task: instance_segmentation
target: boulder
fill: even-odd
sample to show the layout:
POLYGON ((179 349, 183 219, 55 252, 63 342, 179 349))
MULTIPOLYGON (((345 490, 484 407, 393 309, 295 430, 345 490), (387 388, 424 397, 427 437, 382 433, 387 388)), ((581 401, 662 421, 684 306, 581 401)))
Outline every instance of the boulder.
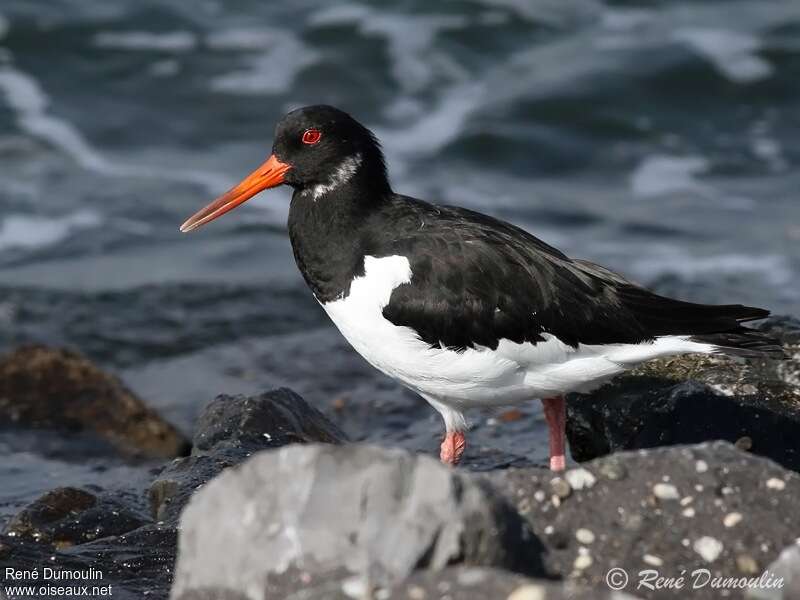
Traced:
POLYGON ((151 513, 156 520, 176 523, 182 509, 194 491, 225 469, 241 462, 257 451, 297 443, 319 442, 326 443, 341 443, 347 440, 345 434, 325 416, 289 389, 281 388, 255 396, 236 396, 220 395, 208 405, 198 419, 191 456, 175 460, 155 479, 149 490, 151 513))
MULTIPOLYGON (((800 524, 796 517, 796 508, 800 503, 800 476, 770 461, 742 451, 724 441, 691 446, 679 446, 621 453, 597 459, 559 475, 540 469, 513 469, 488 475, 490 481, 512 501, 546 548, 545 567, 574 583, 594 589, 607 589, 606 576, 611 568, 625 569, 630 581, 622 590, 646 598, 676 598, 676 589, 651 590, 637 586, 644 570, 654 570, 668 578, 706 568, 712 577, 758 577, 780 553, 800 535, 800 524)), ((719 598, 720 590, 707 585, 698 589, 685 588, 682 597, 719 598)), ((729 597, 743 598, 743 590, 734 590, 729 597)))
POLYGON ((794 600, 800 597, 800 538, 795 543, 783 550, 776 560, 767 567, 766 572, 782 581, 780 586, 748 589, 746 596, 748 600, 794 600))
POLYGON ((213 597, 262 599, 275 596, 275 590, 321 584, 357 575, 368 578, 370 585, 386 585, 403 580, 417 569, 441 570, 452 564, 493 566, 536 575, 544 574, 540 556, 541 546, 512 507, 483 481, 448 468, 429 457, 367 446, 314 444, 260 453, 239 467, 225 471, 194 496, 181 516, 179 554, 172 597, 178 599, 213 597))
POLYGON ((77 488, 66 487, 55 489, 43 495, 12 518, 3 531, 7 536, 27 539, 62 548, 113 535, 117 535, 133 530, 143 525, 148 520, 132 508, 125 505, 123 501, 108 495, 103 495, 99 498, 93 493, 77 488))
POLYGON ((588 395, 572 394, 568 399, 567 433, 573 458, 580 462, 621 450, 694 443, 718 439, 736 443, 739 447, 769 458, 790 469, 800 472, 800 450, 795 442, 800 432, 800 334, 795 334, 795 324, 800 331, 800 323, 788 318, 768 320, 762 327, 781 340, 789 358, 783 361, 752 359, 744 361, 721 355, 690 355, 653 361, 588 395))
POLYGON ((0 421, 18 427, 92 433, 107 441, 124 454, 156 458, 169 458, 185 454, 189 447, 188 441, 172 426, 146 405, 122 384, 119 379, 104 372, 87 359, 71 351, 40 346, 25 346, 0 358, 0 421))

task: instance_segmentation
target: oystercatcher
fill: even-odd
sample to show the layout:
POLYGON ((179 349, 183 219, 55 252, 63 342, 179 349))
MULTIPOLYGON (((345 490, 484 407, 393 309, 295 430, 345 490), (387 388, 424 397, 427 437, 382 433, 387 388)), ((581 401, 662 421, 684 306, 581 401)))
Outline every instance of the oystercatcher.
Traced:
POLYGON ((742 356, 783 356, 782 348, 773 339, 740 324, 768 316, 767 310, 739 305, 701 305, 660 296, 595 263, 572 259, 518 227, 469 209, 437 205, 395 193, 390 185, 380 144, 372 133, 344 111, 319 104, 289 112, 277 125, 271 156, 239 184, 187 220, 180 228, 185 233, 208 223, 265 189, 285 184, 294 188, 287 227, 296 262, 312 293, 350 344, 373 366, 420 394, 443 416, 446 432, 439 456, 444 463, 458 464, 465 447, 465 410, 472 407, 501 406, 541 398, 549 430, 550 468, 557 471, 565 467, 565 393, 590 391, 620 373, 650 359, 684 353, 725 353, 742 356))

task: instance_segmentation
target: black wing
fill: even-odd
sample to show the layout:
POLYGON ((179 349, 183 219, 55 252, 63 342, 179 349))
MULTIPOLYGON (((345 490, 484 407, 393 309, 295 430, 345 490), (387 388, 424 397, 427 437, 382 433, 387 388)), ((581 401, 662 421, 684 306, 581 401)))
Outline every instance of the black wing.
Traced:
POLYGON ((517 342, 539 342, 547 332, 575 348, 579 344, 637 343, 665 335, 687 335, 728 334, 727 340, 744 335, 751 347, 757 346, 750 333, 774 343, 739 323, 768 316, 769 311, 738 305, 704 305, 678 301, 649 292, 617 274, 588 261, 574 260, 515 226, 466 209, 435 206, 401 197, 391 221, 399 226, 377 243, 380 256, 405 255, 411 262, 412 280, 396 288, 382 314, 392 323, 413 328, 427 344, 461 350, 479 345, 495 349, 502 338, 517 342))

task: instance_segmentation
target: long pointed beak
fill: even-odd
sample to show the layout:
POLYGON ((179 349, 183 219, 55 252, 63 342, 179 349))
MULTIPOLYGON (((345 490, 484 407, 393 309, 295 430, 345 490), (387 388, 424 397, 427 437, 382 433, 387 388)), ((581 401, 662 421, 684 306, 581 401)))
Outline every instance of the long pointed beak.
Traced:
POLYGON ((290 165, 279 161, 273 153, 264 163, 233 188, 193 215, 181 225, 180 231, 185 233, 196 229, 204 225, 235 208, 260 192, 266 189, 278 186, 284 182, 284 175, 290 169, 290 165))

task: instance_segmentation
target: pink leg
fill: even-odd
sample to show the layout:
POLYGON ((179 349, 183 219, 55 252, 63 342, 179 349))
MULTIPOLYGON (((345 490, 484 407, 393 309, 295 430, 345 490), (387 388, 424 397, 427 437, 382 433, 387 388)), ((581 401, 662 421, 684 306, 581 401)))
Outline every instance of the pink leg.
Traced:
POLYGON ((440 458, 441 462, 454 466, 458 464, 465 449, 466 441, 464 433, 460 431, 448 431, 440 447, 440 458))
POLYGON ((549 435, 550 467, 551 471, 560 471, 564 470, 566 461, 565 456, 565 434, 566 412, 565 401, 563 397, 557 396, 558 397, 543 398, 544 413, 548 425, 549 435))

